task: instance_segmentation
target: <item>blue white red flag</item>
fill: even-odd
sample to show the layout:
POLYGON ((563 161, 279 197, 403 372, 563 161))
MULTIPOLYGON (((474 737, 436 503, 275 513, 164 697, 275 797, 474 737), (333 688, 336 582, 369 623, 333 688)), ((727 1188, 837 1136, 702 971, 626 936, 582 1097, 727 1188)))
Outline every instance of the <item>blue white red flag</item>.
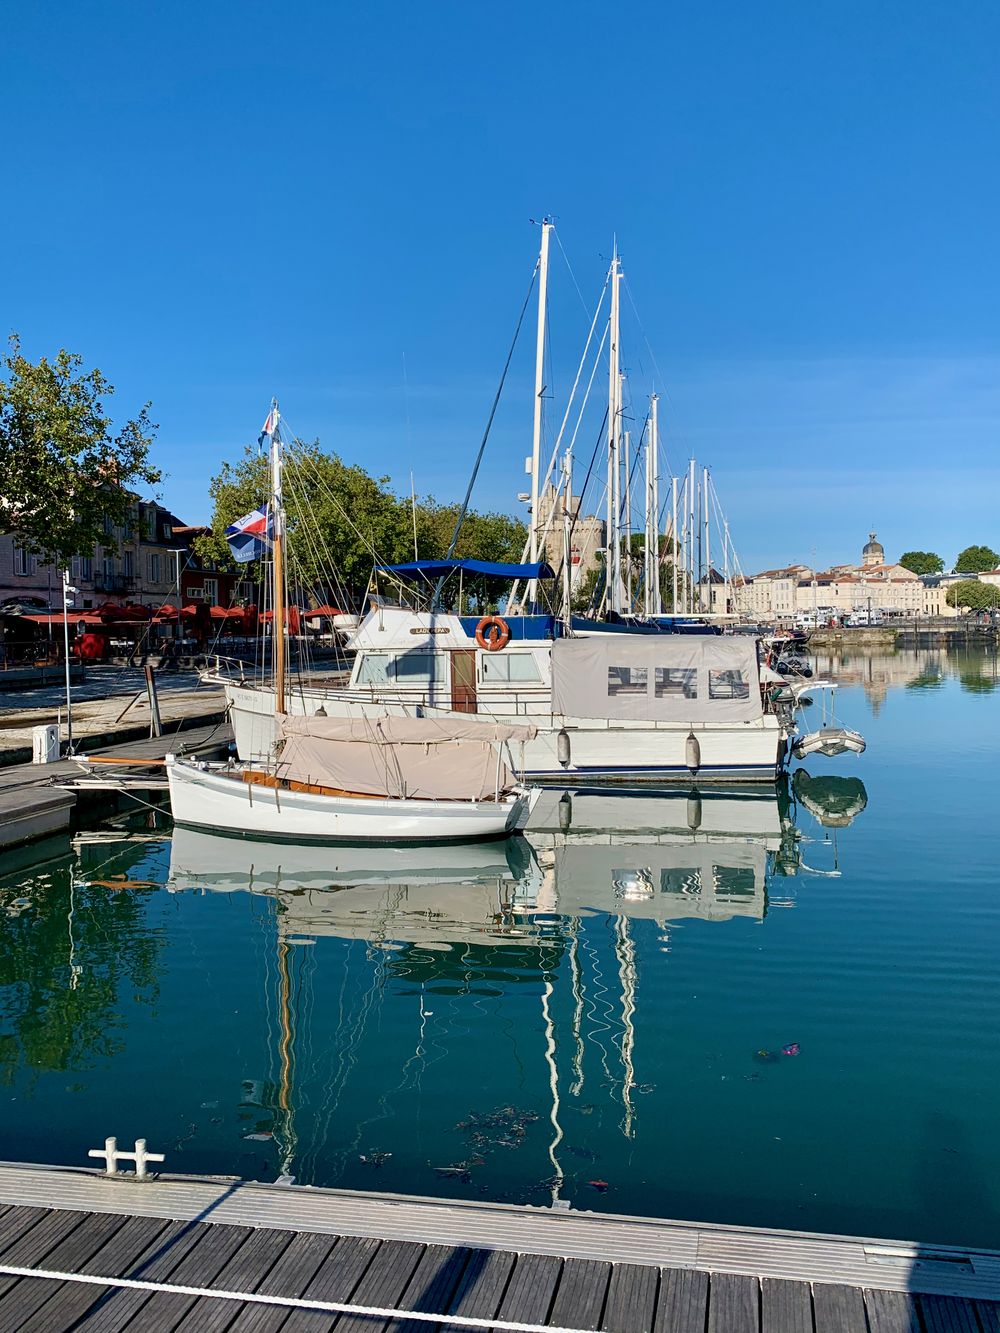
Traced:
POLYGON ((276 429, 278 424, 278 413, 276 408, 272 407, 269 412, 258 439, 258 444, 262 445, 266 437, 271 437, 276 429))
POLYGON ((263 556, 270 550, 273 533, 273 525, 270 518, 268 504, 237 520, 225 529, 225 536, 235 560, 240 563, 245 563, 263 556))

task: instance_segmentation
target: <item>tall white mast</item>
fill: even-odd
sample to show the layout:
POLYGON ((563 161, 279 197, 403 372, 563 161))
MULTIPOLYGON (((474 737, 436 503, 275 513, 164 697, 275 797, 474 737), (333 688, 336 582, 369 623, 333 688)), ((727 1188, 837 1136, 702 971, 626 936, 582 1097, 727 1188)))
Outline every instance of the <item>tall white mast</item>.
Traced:
POLYGON ((688 590, 688 612, 693 613, 695 609, 694 597, 695 593, 695 557, 696 503, 695 458, 691 458, 689 462, 688 492, 687 497, 688 550, 689 577, 688 590))
MULTIPOLYGON (((540 454, 542 423, 542 397, 544 389, 544 369, 549 241, 553 223, 543 219, 541 226, 541 242, 539 260, 538 316, 537 321, 535 385, 531 472, 530 562, 535 563, 539 560, 539 528, 540 454)), ((538 584, 533 580, 529 583, 527 592, 529 604, 535 604, 538 584)))
POLYGON ((573 501, 572 482, 572 452, 568 446, 563 457, 562 468, 564 480, 563 505, 563 612, 565 630, 568 636, 572 630, 572 560, 571 529, 573 516, 572 505, 573 501))
POLYGON ((659 580, 659 507, 658 474, 658 396, 654 392, 650 397, 650 414, 648 432, 646 460, 647 490, 646 548, 647 554, 646 595, 645 609, 647 615, 660 615, 662 610, 659 580))
POLYGON ((633 611, 632 598, 633 590, 631 548, 632 521, 631 516, 631 455, 630 432, 626 430, 623 435, 623 472, 624 499, 623 522, 623 538, 622 543, 625 565, 625 609, 629 612, 633 611))
POLYGON ((680 554, 677 529, 678 519, 678 480, 675 474, 672 478, 672 517, 671 530, 672 552, 671 560, 672 572, 672 611, 674 615, 678 615, 678 562, 680 554))
POLYGON ((713 609, 712 598, 710 543, 710 501, 709 494, 710 474, 706 466, 703 477, 704 511, 704 576, 706 592, 705 597, 707 604, 706 610, 711 613, 713 609))
POLYGON ((619 611, 619 578, 620 574, 618 535, 619 425, 619 403, 620 271, 620 262, 615 244, 612 261, 609 351, 608 461, 607 473, 606 602, 610 609, 619 611))

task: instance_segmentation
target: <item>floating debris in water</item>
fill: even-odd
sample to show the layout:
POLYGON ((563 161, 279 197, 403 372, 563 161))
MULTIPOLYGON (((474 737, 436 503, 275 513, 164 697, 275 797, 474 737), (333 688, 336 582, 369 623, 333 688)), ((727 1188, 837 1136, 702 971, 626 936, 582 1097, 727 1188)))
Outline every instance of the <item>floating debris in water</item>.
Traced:
POLYGON ((770 1064, 779 1062, 780 1058, 777 1053, 767 1049, 763 1048, 755 1052, 753 1058, 759 1063, 770 1064))
POLYGON ((495 1147, 513 1148, 520 1147, 524 1140, 528 1125, 539 1119, 538 1113, 529 1109, 505 1106, 488 1113, 472 1112, 466 1120, 458 1122, 456 1128, 464 1134, 468 1142, 480 1151, 487 1151, 495 1147))
POLYGON ((785 1056, 798 1056, 800 1053, 800 1044, 797 1042, 793 1042, 783 1047, 781 1053, 785 1056))
POLYGON ((603 1180, 592 1180, 587 1182, 588 1186, 600 1193, 604 1193, 608 1190, 609 1186, 608 1182, 603 1180))
POLYGON ((200 1104, 202 1109, 217 1109, 219 1105, 218 1099, 213 1101, 205 1101, 200 1104))
POLYGON ((439 1177, 459 1180, 463 1184, 470 1182, 472 1178, 471 1173, 462 1163, 457 1165, 443 1166, 433 1167, 434 1171, 439 1177))
POLYGON ((244 1140, 255 1141, 268 1141, 273 1139, 273 1134, 269 1132, 251 1132, 242 1136, 244 1140))
POLYGON ((633 1087, 639 1094, 646 1095, 651 1093, 655 1090, 656 1086, 654 1083, 643 1083, 637 1085, 633 1083, 633 1087))
POLYGON ((361 1154, 359 1158, 361 1163, 377 1169, 386 1163, 393 1155, 391 1151, 376 1151, 365 1154, 361 1154))
POLYGON ((578 1108, 581 1115, 592 1115, 596 1108, 594 1104, 584 1104, 578 1108))

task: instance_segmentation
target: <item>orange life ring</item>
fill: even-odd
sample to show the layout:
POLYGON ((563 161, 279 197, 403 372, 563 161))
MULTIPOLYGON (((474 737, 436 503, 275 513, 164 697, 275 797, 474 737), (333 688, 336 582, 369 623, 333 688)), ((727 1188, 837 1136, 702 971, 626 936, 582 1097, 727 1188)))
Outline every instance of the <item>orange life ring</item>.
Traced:
POLYGON ((489 615, 482 618, 476 627, 475 638, 478 645, 485 650, 490 652, 501 650, 506 646, 510 639, 510 630, 506 621, 498 615, 489 615))

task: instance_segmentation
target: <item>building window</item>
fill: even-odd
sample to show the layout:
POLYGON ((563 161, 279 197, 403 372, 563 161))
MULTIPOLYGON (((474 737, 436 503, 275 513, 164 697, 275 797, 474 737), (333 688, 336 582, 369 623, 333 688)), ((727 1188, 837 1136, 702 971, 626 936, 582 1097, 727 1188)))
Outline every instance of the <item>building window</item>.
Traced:
POLYGON ((14 574, 20 576, 29 576, 33 571, 34 562, 33 558, 25 548, 16 546, 14 548, 14 574))
POLYGON ((113 535, 114 529, 111 517, 107 512, 103 516, 103 532, 108 536, 113 535))
POLYGON ((113 557, 109 556, 104 556, 103 561, 103 577, 106 587, 110 587, 113 582, 115 575, 115 561, 113 557))
POLYGON ((656 698, 682 697, 689 699, 697 699, 697 671, 693 668, 655 668, 654 683, 654 694, 656 698))
POLYGON ((646 667, 613 666, 608 668, 608 696, 613 697, 631 695, 644 695, 647 690, 648 672, 646 667))
POLYGON ((80 557, 80 570, 79 577, 83 580, 93 580, 93 557, 80 557))
POLYGON ((149 579, 151 583, 159 583, 161 580, 161 559, 159 554, 151 554, 148 561, 149 579))
POLYGON ((133 551, 127 550, 123 552, 123 573, 126 578, 131 578, 134 573, 133 551))
POLYGON ((218 580, 214 578, 205 578, 203 585, 203 599, 213 605, 217 604, 218 600, 218 580))

